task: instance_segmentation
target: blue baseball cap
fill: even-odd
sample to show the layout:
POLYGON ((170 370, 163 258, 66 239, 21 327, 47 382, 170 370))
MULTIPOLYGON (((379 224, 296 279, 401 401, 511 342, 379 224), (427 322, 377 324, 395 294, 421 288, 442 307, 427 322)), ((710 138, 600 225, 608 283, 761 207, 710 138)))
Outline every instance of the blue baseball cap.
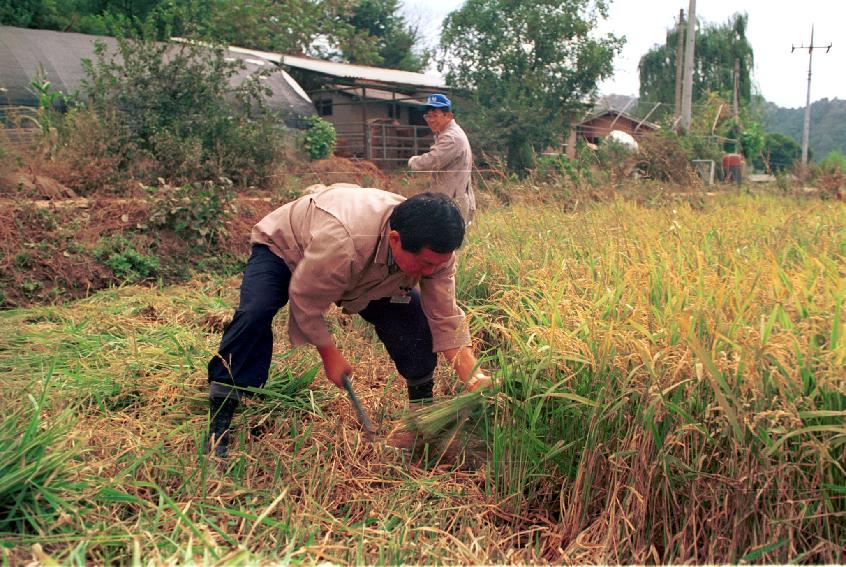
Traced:
POLYGON ((451 110, 451 101, 443 94, 437 93, 429 96, 426 101, 426 106, 430 108, 437 109, 442 109, 447 112, 451 110))

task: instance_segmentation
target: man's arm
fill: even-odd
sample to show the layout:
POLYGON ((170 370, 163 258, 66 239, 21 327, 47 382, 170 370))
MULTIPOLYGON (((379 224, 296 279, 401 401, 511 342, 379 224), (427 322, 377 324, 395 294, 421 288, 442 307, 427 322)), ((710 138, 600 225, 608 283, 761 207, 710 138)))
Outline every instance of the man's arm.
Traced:
POLYGON ((433 346, 436 352, 441 352, 451 364, 459 379, 464 383, 468 390, 473 391, 486 386, 491 382, 491 378, 480 368, 471 348, 469 347, 470 337, 464 313, 458 306, 455 300, 455 258, 430 276, 421 280, 421 294, 422 306, 429 323, 433 338, 433 346))
MULTIPOLYGON (((304 250, 303 257, 294 270, 289 288, 289 335, 294 346, 308 343, 314 345, 320 354, 327 378, 339 387, 343 386, 342 377, 344 373, 351 374, 352 367, 335 345, 324 318, 324 313, 336 301, 341 298, 350 281, 353 268, 354 249, 344 228, 333 219, 327 217, 315 227, 311 241, 304 250)), ((314 214, 326 214, 319 211, 314 214)))
POLYGON ((417 156, 413 156, 408 160, 408 165, 412 170, 419 171, 424 171, 441 170, 446 165, 456 158, 461 148, 456 143, 454 138, 450 135, 442 134, 431 148, 430 152, 417 156))
POLYGON ((339 388, 343 388, 343 375, 351 376, 352 372, 352 366, 343 355, 334 343, 323 344, 316 347, 320 355, 327 378, 339 388))
POLYGON ((451 364, 459 378, 465 385, 468 391, 474 391, 489 386, 492 379, 479 367, 478 362, 469 346, 464 346, 447 350, 442 353, 451 364))

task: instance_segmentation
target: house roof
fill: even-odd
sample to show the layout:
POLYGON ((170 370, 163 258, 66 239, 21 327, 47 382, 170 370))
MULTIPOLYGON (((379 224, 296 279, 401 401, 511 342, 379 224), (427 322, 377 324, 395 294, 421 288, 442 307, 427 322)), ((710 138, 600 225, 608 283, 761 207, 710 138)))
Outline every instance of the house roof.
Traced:
POLYGON ((578 123, 577 126, 581 126, 600 118, 607 116, 609 116, 625 118, 639 125, 639 128, 643 128, 651 130, 655 130, 660 128, 660 126, 651 122, 646 121, 642 121, 642 119, 624 112, 614 109, 604 109, 593 113, 578 123))
MULTIPOLYGON (((7 104, 15 106, 38 106, 38 98, 31 88, 31 83, 43 69, 46 80, 50 81, 52 90, 70 94, 81 90, 86 74, 82 65, 82 59, 95 60, 95 42, 102 41, 109 53, 118 54, 118 44, 116 38, 83 34, 0 26, 0 85, 6 92, 0 93, 0 105, 7 104)), ((309 96, 283 69, 277 69, 266 78, 266 83, 273 93, 266 100, 271 108, 285 111, 287 123, 294 125, 298 117, 316 114, 309 96)), ((240 59, 247 68, 237 71, 230 81, 233 86, 240 84, 249 76, 270 63, 262 59, 227 50, 226 57, 240 59)))
POLYGON ((442 78, 421 73, 328 61, 304 56, 294 56, 235 47, 230 47, 230 51, 239 53, 255 55, 284 65, 303 70, 310 71, 338 78, 370 81, 378 83, 427 88, 441 90, 449 90, 442 78))

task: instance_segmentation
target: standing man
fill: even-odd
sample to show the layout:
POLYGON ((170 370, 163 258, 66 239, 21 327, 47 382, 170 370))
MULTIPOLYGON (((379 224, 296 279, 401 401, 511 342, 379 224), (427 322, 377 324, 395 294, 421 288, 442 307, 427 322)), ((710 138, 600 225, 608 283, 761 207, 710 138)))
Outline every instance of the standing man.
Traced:
POLYGON ((472 152, 465 132, 455 121, 451 108, 451 102, 444 94, 432 94, 427 98, 424 117, 436 140, 428 152, 419 156, 412 156, 407 163, 413 171, 431 171, 433 180, 431 191, 445 194, 455 200, 466 223, 470 223, 475 213, 476 205, 471 183, 472 152))
POLYGON ((469 391, 486 386, 491 380, 479 367, 470 346, 470 337, 464 314, 455 301, 455 250, 462 244, 466 227, 454 201, 439 193, 423 193, 409 198, 377 189, 332 186, 313 194, 306 195, 271 212, 252 228, 253 249, 241 285, 239 308, 224 332, 218 354, 208 363, 209 396, 211 417, 210 444, 221 458, 227 454, 231 421, 244 387, 263 387, 268 377, 273 345, 271 322, 280 308, 290 302, 288 332, 293 347, 311 343, 319 352, 327 379, 342 388, 344 375, 352 376, 353 367, 335 345, 323 315, 333 303, 371 323, 406 384, 410 401, 431 399, 438 351, 443 353, 469 391))

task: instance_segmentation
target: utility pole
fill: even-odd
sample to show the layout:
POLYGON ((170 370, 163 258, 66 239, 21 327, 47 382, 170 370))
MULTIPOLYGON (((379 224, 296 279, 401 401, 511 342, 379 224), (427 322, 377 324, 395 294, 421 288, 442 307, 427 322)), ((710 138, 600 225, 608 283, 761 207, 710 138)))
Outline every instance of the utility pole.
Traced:
POLYGON ((739 124, 740 113, 739 92, 740 70, 740 59, 736 57, 733 75, 733 112, 735 121, 739 124))
POLYGON ((733 116, 736 129, 735 134, 736 138, 735 145, 735 153, 741 153, 740 141, 743 128, 740 118, 739 87, 740 73, 740 59, 736 57, 733 78, 733 116))
POLYGON ((692 107, 693 75, 695 40, 696 10, 696 0, 690 0, 689 4, 684 67, 683 77, 681 127, 685 132, 689 131, 691 123, 692 107))
POLYGON ((826 49, 827 54, 833 45, 830 43, 826 46, 814 46, 814 27, 812 23, 811 38, 809 46, 791 46, 791 54, 797 49, 808 49, 809 59, 807 86, 806 104, 804 116, 804 121, 802 147, 802 172, 803 178, 807 176, 809 142, 810 120, 810 98, 812 70, 812 55, 814 49, 826 49))
POLYGON ((674 111, 675 118, 678 120, 681 116, 682 82, 684 54, 684 12, 682 8, 679 11, 679 19, 677 25, 677 38, 675 82, 674 111))

